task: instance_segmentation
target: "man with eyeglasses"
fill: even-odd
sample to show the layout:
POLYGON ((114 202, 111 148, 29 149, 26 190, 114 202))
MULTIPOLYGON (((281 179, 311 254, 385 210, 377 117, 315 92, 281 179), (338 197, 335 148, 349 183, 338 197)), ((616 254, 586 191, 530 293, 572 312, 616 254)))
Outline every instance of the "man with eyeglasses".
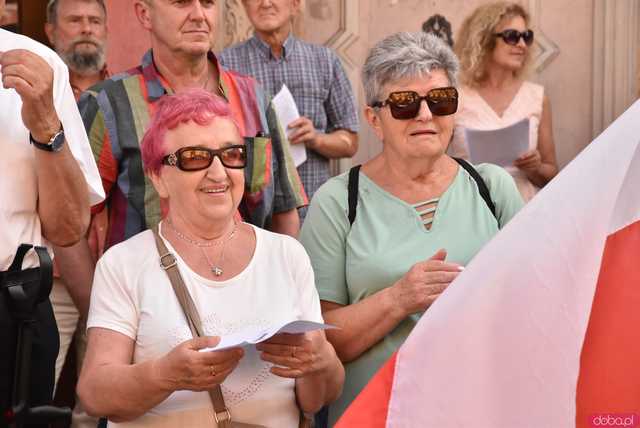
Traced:
MULTIPOLYGON (((0 29, 0 149, 3 155, 3 164, 0 170, 0 409, 0 426, 6 426, 11 415, 8 411, 13 390, 14 360, 17 344, 15 320, 10 319, 10 310, 14 308, 5 278, 18 247, 22 243, 47 247, 72 245, 85 233, 89 220, 89 205, 102 201, 104 195, 96 167, 69 83, 66 67, 53 51, 29 38, 0 29)), ((58 333, 48 297, 36 306, 33 343, 30 363, 29 406, 50 404, 54 385, 54 364, 58 351, 58 333)), ((23 263, 22 270, 38 266, 37 259, 29 253, 23 263)), ((0 17, 4 12, 5 0, 0 0, 0 17)))
MULTIPOLYGON (((316 190, 330 178, 329 159, 352 157, 358 150, 358 118, 352 88, 338 57, 328 48, 307 43, 292 35, 292 20, 300 11, 300 0, 243 0, 243 5, 255 31, 254 35, 248 40, 223 51, 220 57, 221 63, 232 69, 256 77, 272 97, 278 93, 284 84, 288 87, 302 116, 288 126, 289 140, 292 145, 303 145, 306 150, 306 161, 297 167, 307 194, 311 199, 316 190)), ((306 207, 298 210, 303 221, 307 211, 306 207)))

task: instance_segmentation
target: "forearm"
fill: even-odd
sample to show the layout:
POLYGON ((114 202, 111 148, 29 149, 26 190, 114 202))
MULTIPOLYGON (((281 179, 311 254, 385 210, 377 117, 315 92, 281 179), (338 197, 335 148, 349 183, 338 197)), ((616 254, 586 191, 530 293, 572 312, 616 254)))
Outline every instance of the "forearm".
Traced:
POLYGON ((300 221, 297 209, 289 210, 273 214, 270 229, 272 232, 284 234, 297 238, 300 227, 300 221))
POLYGON ((322 372, 296 379, 296 395, 297 401, 302 411, 306 413, 315 413, 323 406, 336 400, 341 394, 345 376, 344 368, 335 354, 335 351, 332 350, 335 360, 334 364, 322 372))
POLYGON ((527 176, 532 183, 539 187, 543 187, 553 178, 557 175, 558 169, 556 165, 551 163, 542 163, 539 168, 535 171, 528 173, 527 172, 527 176))
POLYGON ((341 327, 337 329, 327 330, 327 337, 335 349, 342 362, 349 362, 354 360, 381 340, 388 334, 407 316, 391 296, 391 288, 389 287, 359 302, 335 309, 323 312, 325 322, 341 327))
POLYGON ((54 246, 55 260, 63 282, 82 318, 86 320, 89 308, 91 289, 95 267, 95 263, 90 251, 86 238, 82 237, 79 242, 72 246, 68 247, 64 247, 54 246))
POLYGON ((152 360, 132 365, 120 364, 112 364, 97 366, 89 373, 82 372, 78 386, 78 393, 83 404, 90 415, 97 416, 105 416, 116 423, 135 419, 165 400, 173 392, 163 387, 156 374, 157 360, 152 360))
POLYGON ((550 103, 548 97, 544 96, 540 123, 539 128, 537 149, 540 155, 541 164, 535 171, 527 172, 527 175, 530 181, 539 187, 543 187, 558 173, 558 169, 555 150, 555 144, 553 138, 551 111, 550 103))
POLYGON ((325 157, 332 159, 353 157, 356 153, 358 148, 358 135, 350 131, 340 129, 326 134, 318 133, 314 143, 308 147, 325 157))
POLYGON ((38 213, 41 221, 43 234, 51 243, 63 247, 70 246, 77 242, 85 233, 89 224, 90 208, 87 184, 83 175, 66 142, 61 151, 56 153, 48 152, 34 148, 36 163, 35 167, 38 175, 38 213))

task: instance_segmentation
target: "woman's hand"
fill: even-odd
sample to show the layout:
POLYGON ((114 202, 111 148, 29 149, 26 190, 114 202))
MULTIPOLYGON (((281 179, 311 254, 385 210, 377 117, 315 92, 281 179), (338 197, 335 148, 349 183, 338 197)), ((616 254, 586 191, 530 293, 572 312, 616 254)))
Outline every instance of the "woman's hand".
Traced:
POLYGON ((177 346, 166 355, 156 361, 155 370, 159 379, 172 391, 181 390, 204 391, 222 383, 226 378, 236 367, 245 352, 240 348, 232 348, 219 351, 199 352, 199 349, 216 346, 219 342, 219 337, 198 337, 184 342, 177 346))
POLYGON ((302 411, 306 413, 315 413, 324 405, 336 399, 340 394, 344 380, 344 369, 338 358, 333 346, 328 342, 323 331, 318 330, 300 334, 279 334, 256 346, 261 353, 260 358, 275 365, 269 370, 274 374, 281 377, 295 379, 296 400, 302 411))
POLYGON ((410 268, 408 272, 389 289, 396 306, 403 311, 404 316, 423 311, 427 309, 458 275, 463 268, 459 265, 455 263, 448 263, 444 261, 447 255, 446 250, 442 249, 437 252, 429 259, 425 261, 417 263, 410 268))
POLYGON ((277 376, 296 379, 321 372, 332 366, 337 357, 333 348, 326 339, 322 331, 313 331, 302 334, 278 334, 266 341, 258 344, 256 348, 262 352, 260 356, 262 360, 273 363, 274 367, 270 371, 277 376))
POLYGON ((514 161, 514 166, 520 169, 529 174, 536 173, 539 169, 542 163, 542 158, 540 152, 536 149, 527 152, 514 161))

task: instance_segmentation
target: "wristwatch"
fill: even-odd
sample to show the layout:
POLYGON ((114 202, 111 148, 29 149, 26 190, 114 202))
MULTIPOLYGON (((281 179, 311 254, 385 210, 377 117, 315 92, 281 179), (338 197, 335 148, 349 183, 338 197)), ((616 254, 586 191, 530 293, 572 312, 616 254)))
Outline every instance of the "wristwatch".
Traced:
POLYGON ((35 147, 41 150, 52 152, 57 152, 61 150, 63 146, 65 141, 65 137, 63 128, 61 127, 59 131, 54 134, 47 143, 41 143, 35 140, 31 134, 31 132, 29 136, 30 142, 35 147))

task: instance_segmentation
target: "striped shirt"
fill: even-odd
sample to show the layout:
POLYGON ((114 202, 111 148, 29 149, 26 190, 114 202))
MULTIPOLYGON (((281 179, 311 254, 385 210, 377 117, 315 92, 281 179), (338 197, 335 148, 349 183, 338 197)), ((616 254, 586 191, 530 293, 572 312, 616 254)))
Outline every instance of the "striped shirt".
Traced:
MULTIPOLYGON (((307 43, 290 35, 284 42, 282 55, 279 59, 273 56, 269 45, 255 35, 248 40, 224 50, 220 55, 220 61, 225 67, 255 77, 264 87, 269 96, 274 96, 285 83, 293 96, 300 114, 310 119, 319 133, 331 133, 339 128, 358 133, 358 117, 352 88, 339 59, 332 50, 326 47, 307 43)), ((329 160, 315 151, 307 149, 307 161, 297 168, 305 189, 310 198, 321 185, 330 177, 329 160)))
MULTIPOLYGON (((144 55, 141 65, 98 84, 84 93, 78 103, 107 197, 105 203, 94 208, 94 213, 100 211, 107 203, 109 210, 109 229, 105 249, 158 224, 166 208, 144 172, 139 145, 155 108, 154 103, 162 96, 173 92, 156 69, 151 49, 144 55)), ((219 65, 214 54, 210 52, 208 58, 219 70, 219 85, 239 125, 248 147, 248 162, 245 170, 245 191, 239 209, 243 219, 259 227, 268 227, 273 213, 282 212, 305 205, 307 200, 276 115, 258 83, 252 78, 228 71, 219 65)))

